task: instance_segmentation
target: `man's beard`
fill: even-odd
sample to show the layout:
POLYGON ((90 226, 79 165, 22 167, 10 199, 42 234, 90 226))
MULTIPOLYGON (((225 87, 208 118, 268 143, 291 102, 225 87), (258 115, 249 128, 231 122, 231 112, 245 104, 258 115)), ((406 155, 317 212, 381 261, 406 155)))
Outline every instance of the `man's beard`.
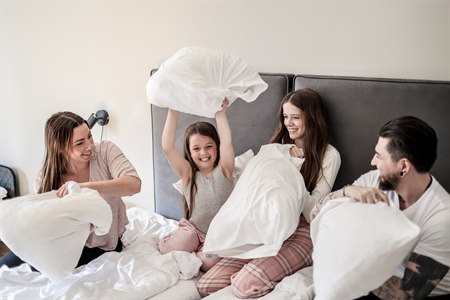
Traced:
POLYGON ((390 175, 384 176, 380 176, 379 181, 379 189, 386 191, 389 190, 395 190, 398 186, 401 176, 395 173, 390 175))

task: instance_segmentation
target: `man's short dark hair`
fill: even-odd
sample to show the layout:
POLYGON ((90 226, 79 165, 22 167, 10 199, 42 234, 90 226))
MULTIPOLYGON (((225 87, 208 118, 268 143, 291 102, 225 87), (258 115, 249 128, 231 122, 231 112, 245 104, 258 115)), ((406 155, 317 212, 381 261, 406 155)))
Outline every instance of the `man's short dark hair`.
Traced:
POLYGON ((429 172, 435 161, 437 156, 437 136, 433 128, 419 118, 412 116, 404 116, 387 122, 379 131, 379 136, 385 138, 389 139, 387 150, 395 162, 403 158, 407 158, 414 166, 419 173, 429 172))

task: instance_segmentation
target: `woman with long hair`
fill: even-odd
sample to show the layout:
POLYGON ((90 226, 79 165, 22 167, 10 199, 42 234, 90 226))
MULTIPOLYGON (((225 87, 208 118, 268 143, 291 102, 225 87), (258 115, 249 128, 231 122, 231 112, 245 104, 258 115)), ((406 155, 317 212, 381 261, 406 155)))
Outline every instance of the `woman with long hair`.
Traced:
MULTIPOLYGON (((65 111, 53 114, 47 121, 45 125, 45 155, 43 165, 39 175, 35 182, 36 193, 44 193, 56 190, 58 197, 64 197, 68 192, 68 188, 65 183, 71 181, 78 183, 82 187, 97 190, 111 208, 113 218, 109 233, 99 236, 92 230, 87 240, 77 266, 84 265, 107 251, 122 251, 122 244, 120 239, 125 230, 125 226, 128 222, 125 205, 121 197, 128 196, 138 193, 141 187, 141 181, 135 169, 119 148, 113 143, 109 141, 104 141, 94 144, 91 132, 85 120, 77 114, 65 111)), ((10 267, 17 266, 23 262, 11 252, 0 261, 0 265, 4 264, 10 267)))
POLYGON ((331 134, 327 119, 327 114, 322 99, 318 93, 310 89, 305 88, 290 93, 283 98, 278 115, 278 126, 270 141, 271 143, 292 144, 290 151, 291 156, 303 157, 304 161, 300 171, 302 175, 309 194, 304 197, 304 207, 296 230, 283 244, 276 256, 250 259, 223 258, 200 279, 197 285, 200 295, 204 297, 231 284, 235 295, 240 298, 254 298, 263 296, 268 293, 285 277, 312 264, 312 242, 310 236, 310 213, 320 198, 331 191, 341 163, 340 156, 337 150, 330 144, 331 134))

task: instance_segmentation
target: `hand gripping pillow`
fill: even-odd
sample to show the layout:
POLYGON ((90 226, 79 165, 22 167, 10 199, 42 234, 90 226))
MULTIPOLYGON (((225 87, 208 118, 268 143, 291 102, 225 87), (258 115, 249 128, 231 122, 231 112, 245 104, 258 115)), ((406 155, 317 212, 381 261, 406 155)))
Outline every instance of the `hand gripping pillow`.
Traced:
POLYGON ((398 267, 413 249, 418 240, 420 228, 412 222, 399 210, 391 204, 390 206, 383 203, 375 204, 367 204, 355 202, 348 198, 329 200, 317 216, 311 223, 311 236, 313 243, 313 277, 316 295, 316 299, 355 299, 367 294, 380 286, 393 275, 398 267))
POLYGON ((207 254, 212 254, 224 257, 231 257, 249 259, 276 255, 286 239, 293 234, 298 225, 300 215, 303 209, 303 196, 307 193, 302 176, 299 170, 304 159, 290 157, 289 149, 292 145, 269 144, 262 146, 258 154, 249 160, 232 193, 211 222, 205 241, 203 251, 207 254))
POLYGON ((90 224, 94 225, 96 235, 103 235, 108 233, 112 222, 112 213, 110 207, 97 191, 85 188, 81 188, 74 182, 67 183, 70 193, 62 198, 57 197, 55 191, 39 194, 33 194, 16 198, 6 201, 0 201, 2 216, 0 227, 0 237, 11 250, 19 257, 34 267, 47 277, 56 282, 60 280, 77 265, 86 241, 90 233, 90 224))
POLYGON ((150 77, 147 84, 147 98, 150 103, 158 106, 171 108, 182 112, 205 117, 214 118, 216 112, 220 110, 224 97, 228 99, 230 106, 238 97, 248 102, 254 101, 268 86, 261 78, 258 73, 252 70, 248 64, 238 57, 218 51, 197 47, 186 47, 179 50, 171 57, 161 64, 157 72, 150 77))

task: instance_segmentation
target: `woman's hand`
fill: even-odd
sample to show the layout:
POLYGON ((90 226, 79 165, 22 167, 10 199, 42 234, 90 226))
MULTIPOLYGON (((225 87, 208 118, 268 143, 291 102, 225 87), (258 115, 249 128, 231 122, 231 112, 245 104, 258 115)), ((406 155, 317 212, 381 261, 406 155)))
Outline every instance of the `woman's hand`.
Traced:
POLYGON ((68 189, 66 185, 67 184, 63 184, 57 191, 56 195, 59 197, 63 197, 68 194, 68 189))
POLYGON ((293 145, 289 150, 290 156, 293 157, 303 158, 304 154, 303 150, 295 145, 293 145))

